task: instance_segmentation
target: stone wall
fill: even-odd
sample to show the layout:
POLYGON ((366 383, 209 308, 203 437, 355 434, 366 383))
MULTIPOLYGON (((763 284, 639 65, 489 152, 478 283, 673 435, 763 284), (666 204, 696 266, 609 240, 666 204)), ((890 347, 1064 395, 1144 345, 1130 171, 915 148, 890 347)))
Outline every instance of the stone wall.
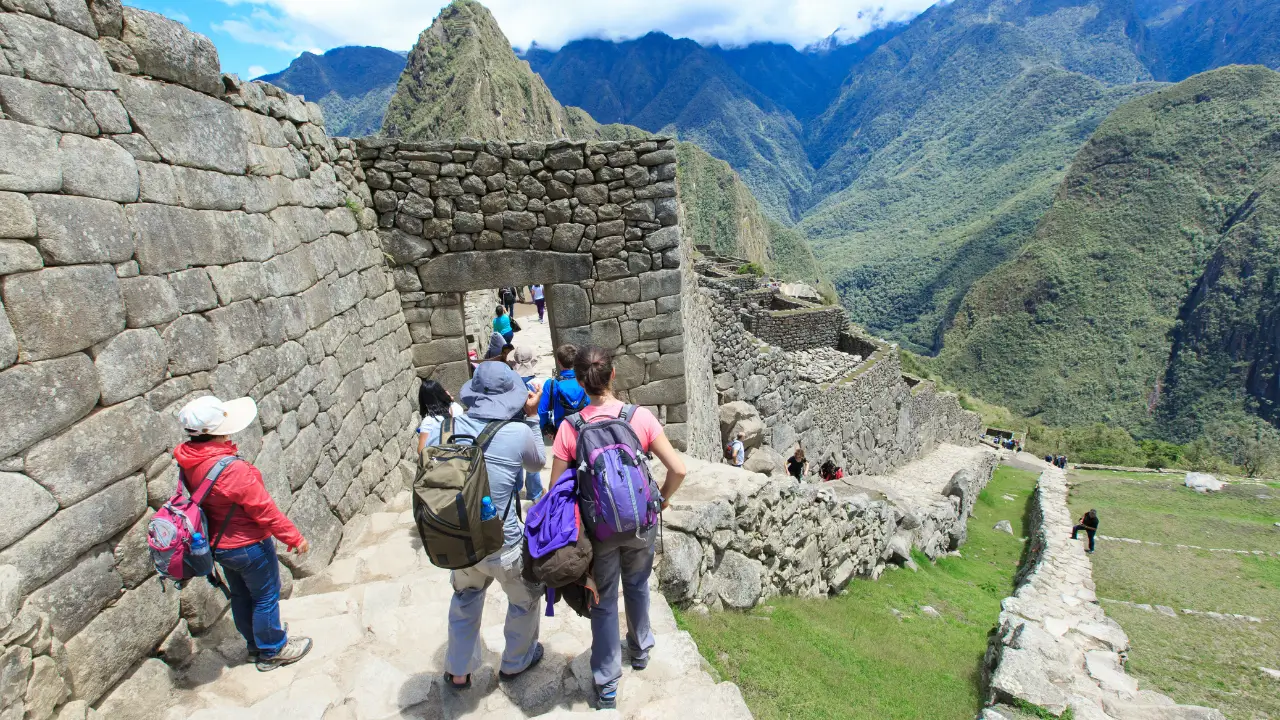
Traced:
POLYGON ((221 75, 213 43, 170 20, 107 0, 5 0, 0 7, 0 328, 0 485, 6 498, 0 509, 0 717, 44 719, 69 698, 96 701, 143 658, 158 652, 169 657, 222 613, 226 603, 207 584, 163 592, 145 551, 145 527, 154 509, 174 490, 177 474, 169 452, 182 438, 173 413, 187 401, 202 394, 255 397, 260 420, 242 435, 241 454, 257 463, 273 496, 311 541, 311 554, 286 558, 286 577, 312 575, 327 564, 342 534, 342 522, 404 486, 413 428, 411 336, 363 187, 353 142, 326 138, 320 108, 268 86, 221 75))
POLYGON ((984 678, 990 707, 984 710, 980 720, 1011 720, 1026 716, 1011 707, 1021 702, 1037 706, 1058 717, 1069 709, 1075 718, 1107 720, 1226 720, 1218 709, 1180 705, 1158 692, 1140 689, 1137 681, 1125 674, 1124 665, 1130 642, 1119 624, 1107 617, 1098 603, 1089 560, 1080 541, 1070 539, 1071 516, 1067 504, 1068 489, 1063 471, 1046 465, 1031 501, 1029 545, 1016 578, 1016 594, 1003 600, 999 620, 984 661, 984 678))
POLYGON ((896 348, 845 330, 836 341, 839 348, 857 348, 866 354, 856 369, 832 382, 812 382, 801 375, 809 360, 767 343, 747 331, 740 317, 741 296, 752 291, 737 284, 730 285, 717 278, 701 274, 696 277, 701 300, 688 326, 707 328, 710 343, 696 352, 710 354, 720 404, 742 400, 754 406, 764 424, 761 441, 786 456, 799 441, 815 466, 830 457, 849 474, 882 474, 930 451, 940 443, 975 445, 981 429, 979 416, 963 409, 954 394, 938 392, 932 383, 921 383, 912 388, 904 381, 896 348))
POLYGON ((891 502, 846 485, 800 481, 784 474, 770 477, 722 464, 705 464, 695 461, 686 482, 665 515, 658 580, 667 599, 675 604, 746 609, 768 597, 785 594, 816 598, 837 593, 855 577, 878 577, 888 563, 910 563, 912 547, 933 559, 956 549, 966 540, 966 521, 979 492, 988 482, 996 465, 994 453, 980 453, 953 475, 943 492, 924 502, 891 502))
POLYGON ((762 302, 746 304, 741 315, 746 329, 762 341, 785 350, 791 351, 818 348, 837 348, 841 332, 845 330, 848 324, 844 309, 837 306, 822 306, 779 295, 774 295, 762 302))
POLYGON ((413 342, 412 359, 418 376, 437 378, 453 392, 468 378, 460 293, 508 285, 545 284, 553 343, 594 344, 616 350, 617 390, 632 402, 653 408, 676 447, 686 447, 687 390, 681 314, 682 238, 676 194, 674 141, 664 138, 616 142, 485 142, 470 140, 413 143, 370 138, 357 141, 360 164, 350 170, 367 178, 383 248, 392 263, 413 342))

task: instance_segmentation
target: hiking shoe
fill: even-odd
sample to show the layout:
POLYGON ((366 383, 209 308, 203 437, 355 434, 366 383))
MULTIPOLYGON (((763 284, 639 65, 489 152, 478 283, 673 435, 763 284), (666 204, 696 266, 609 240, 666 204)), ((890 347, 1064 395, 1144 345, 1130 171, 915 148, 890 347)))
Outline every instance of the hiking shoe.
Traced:
POLYGON ((641 658, 632 657, 630 663, 633 670, 640 671, 644 670, 646 668, 650 658, 646 655, 645 657, 641 658))
POLYGON ((500 679, 506 681, 512 680, 535 667, 540 663, 544 656, 544 647, 539 643, 535 649, 533 658, 527 666, 523 670, 513 673, 499 672, 500 679))
POLYGON ((259 656, 256 665, 259 672, 268 672, 277 668, 292 664, 300 660, 309 653, 312 647, 312 639, 301 636, 297 636, 288 639, 287 643, 276 655, 268 657, 259 656))
POLYGON ((617 697, 616 690, 608 694, 602 694, 597 688, 597 709, 601 710, 616 709, 617 705, 617 697))

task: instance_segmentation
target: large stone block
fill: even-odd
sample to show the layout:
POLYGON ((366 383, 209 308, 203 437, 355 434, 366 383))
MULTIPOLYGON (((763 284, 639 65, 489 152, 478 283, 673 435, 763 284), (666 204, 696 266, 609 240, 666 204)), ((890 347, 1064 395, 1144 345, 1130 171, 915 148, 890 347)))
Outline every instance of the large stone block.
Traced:
POLYGON ((37 234, 37 223, 34 209, 29 199, 24 194, 9 192, 0 192, 0 238, 13 238, 26 239, 35 238, 37 234))
POLYGON ((207 312, 206 316, 213 328, 219 361, 225 362, 256 348, 262 342, 263 327, 258 304, 247 300, 207 312))
POLYGON ((215 330, 209 321, 198 315, 183 315, 171 323, 165 330, 162 336, 166 346, 166 354, 169 360, 169 371, 173 376, 185 375, 206 370, 210 370, 218 365, 218 347, 215 330))
POLYGON ((591 304, 585 290, 575 284, 558 284, 547 288, 546 294, 552 327, 557 328, 575 327, 587 325, 590 321, 590 312, 591 304))
POLYGON ((123 31, 120 39, 130 48, 142 74, 177 83, 206 94, 217 96, 222 88, 219 58, 216 48, 208 38, 193 32, 180 23, 158 14, 125 6, 123 14, 123 31))
POLYGON ((36 444, 26 456, 26 473, 51 492, 63 508, 69 507, 140 468, 166 449, 175 432, 171 421, 151 409, 144 399, 137 398, 126 403, 103 409, 80 421, 59 435, 36 444))
POLYGON ((204 579, 198 579, 184 585, 180 592, 180 616, 187 624, 191 632, 199 634, 211 629, 227 609, 229 605, 228 599, 216 588, 204 579))
POLYGON ((466 339, 462 337, 452 337, 448 338, 437 339, 427 343, 415 344, 412 349, 414 365, 418 367, 437 365, 466 359, 467 355, 466 339))
POLYGON ((108 550, 100 550, 87 555, 68 571, 30 595, 24 604, 23 613, 44 613, 48 615, 51 630, 54 637, 64 642, 88 625, 96 614, 119 597, 123 587, 122 581, 115 569, 113 556, 108 550))
POLYGON ((0 370, 9 367, 16 361, 19 349, 17 339, 3 307, 4 303, 0 302, 0 370))
POLYGON ((690 600, 698 596, 703 550, 697 539, 690 535, 668 529, 664 535, 658 571, 659 580, 664 594, 671 600, 677 602, 690 600))
POLYGON ((682 330, 681 318, 679 313, 669 313, 664 315, 660 315, 640 321, 639 329, 641 340, 660 339, 681 334, 682 330))
POLYGON ((31 677, 23 701, 28 717, 32 720, 46 720, 52 717, 54 708, 68 698, 69 690, 60 674, 57 662, 51 656, 40 656, 33 659, 31 677))
POLYGON ((138 201, 140 184, 138 168, 133 156, 118 144, 106 138, 89 138, 72 134, 63 135, 60 144, 64 193, 120 202, 134 202, 138 201))
POLYGON ((159 583, 146 583, 124 594, 116 603, 99 614, 87 627, 66 643, 66 655, 75 697, 92 702, 99 698, 137 663, 156 649, 174 627, 179 619, 179 593, 164 589, 159 583))
POLYGON ((159 274, 172 272, 198 265, 224 265, 244 260, 245 240, 243 233, 245 229, 237 223, 239 214, 202 211, 151 203, 138 203, 127 205, 126 214, 135 234, 137 260, 143 274, 159 274))
POLYGON ((118 203, 84 197, 38 194, 31 197, 31 203, 36 215, 40 250, 50 264, 61 265, 92 263, 122 263, 132 258, 134 251, 133 235, 122 207, 118 203))
POLYGON ((630 303, 640 301, 640 282, 638 278, 631 277, 612 281, 597 282, 592 291, 593 302, 597 304, 622 303, 630 303))
POLYGON ((111 405, 136 397, 150 390, 164 380, 168 363, 168 359, 165 343, 156 330, 149 328, 127 330, 115 336, 94 350, 95 366, 98 372, 101 391, 101 401, 104 406, 111 405))
POLYGON ((110 265, 78 266, 47 268, 34 272, 8 276, 3 279, 3 301, 19 343, 21 360, 28 362, 62 356, 88 347, 112 336, 125 327, 124 305, 115 271, 110 265))
POLYGON ((51 516, 57 511, 58 503, 50 493, 29 477, 15 473, 0 472, 0 492, 6 500, 0 504, 0 550, 11 545, 51 516))
POLYGON ((654 382, 630 390, 630 401, 635 404, 648 406, 680 404, 686 402, 687 396, 685 378, 680 377, 654 382))
POLYGON ((319 279, 312 257, 311 248, 307 246, 298 248, 282 255, 275 257, 263 264, 263 272, 267 291, 271 296, 279 297, 298 294, 312 287, 319 279))
POLYGON ((310 544, 309 552, 301 555, 289 553, 281 554, 281 561, 289 567, 295 577, 304 578, 319 573, 327 566, 335 551, 342 536, 343 528, 337 517, 332 513, 326 500, 314 483, 308 482, 296 495, 289 514, 290 518, 310 544))
POLYGON ((0 565, 14 565, 21 575, 23 592, 29 592, 61 573, 78 557, 95 545, 104 541, 132 524, 146 509, 146 484, 143 476, 138 474, 116 483, 87 499, 59 512, 36 529, 0 553, 0 565))
POLYGON ((260 300, 267 296, 266 283, 264 277, 264 264, 256 262, 243 262, 219 267, 215 266, 206 269, 221 304, 226 305, 245 299, 260 300))
POLYGON ((733 550, 727 550, 710 580, 716 593, 724 604, 728 607, 741 610, 753 607, 761 595, 763 568, 759 561, 751 559, 733 550))
POLYGON ((163 158, 173 164, 244 175, 248 161, 249 135, 236 109, 230 104, 187 88, 138 78, 121 78, 123 102, 136 128, 148 139, 163 158))
MULTIPOLYGON (((35 127, 8 120, 0 120, 0 190, 27 192, 55 192, 60 190, 62 185, 62 167, 58 145, 60 137, 59 133, 48 129, 35 127)), ((11 17, 6 13, 0 17, 11 17)))
POLYGON ((9 76, 0 76, 0 105, 9 118, 30 125, 34 125, 64 132, 78 133, 84 135, 97 135, 99 130, 93 116, 81 100, 65 87, 46 84, 9 76))
POLYGON ((207 272, 202 268, 188 270, 169 274, 166 278, 172 287, 179 309, 183 313, 201 312, 218 306, 218 298, 207 272))
MULTIPOLYGON (((155 566, 150 557, 147 536, 147 527, 155 512, 149 509, 128 529, 118 538, 112 550, 116 571, 127 588, 136 587, 156 573, 155 566)), ((169 493, 176 489, 176 482, 174 487, 168 489, 169 493)), ((157 481, 166 476, 159 475, 157 481)))
MULTIPOLYGON (((170 664, 177 668, 181 663, 178 658, 183 658, 182 650, 176 648, 183 642, 181 638, 174 638, 179 628, 175 628, 161 645, 165 659, 149 658, 145 660, 123 680, 117 684, 99 704, 95 717, 86 719, 109 718, 113 720, 152 720, 155 715, 154 704, 157 698, 169 698, 175 689, 176 675, 170 664)), ((189 632, 179 623, 188 643, 187 654, 191 653, 189 632)))
POLYGON ((607 319, 591 323, 590 328, 591 343, 606 349, 616 348, 622 344, 618 320, 614 319, 607 319))
POLYGON ((29 15, 14 13, 0 14, 0 30, 7 39, 6 47, 23 60, 23 72, 28 79, 84 90, 112 90, 117 88, 116 78, 106 57, 94 40, 73 30, 29 15))
POLYGON ((679 270, 672 269, 643 273, 639 276, 641 284, 641 300, 650 300, 679 294, 682 286, 682 276, 679 270))
POLYGON ((496 250, 448 253, 431 259, 419 267, 419 274, 424 290, 428 292, 454 292, 486 289, 496 287, 538 284, 549 285, 582 281, 591 278, 593 260, 589 254, 566 254, 546 251, 524 250, 496 250))
POLYGON ((99 395, 97 374, 89 357, 79 353, 65 358, 16 366, 0 373, 0 407, 5 408, 5 422, 0 423, 0 457, 7 457, 67 427, 88 413, 97 402, 99 395))

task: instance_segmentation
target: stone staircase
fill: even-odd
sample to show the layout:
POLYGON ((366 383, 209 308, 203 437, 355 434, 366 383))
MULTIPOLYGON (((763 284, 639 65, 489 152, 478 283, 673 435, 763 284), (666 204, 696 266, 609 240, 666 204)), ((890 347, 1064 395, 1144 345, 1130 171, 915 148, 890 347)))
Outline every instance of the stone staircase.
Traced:
POLYGON ((197 652, 159 713, 153 704, 146 716, 172 720, 347 720, 488 718, 569 717, 590 713, 594 717, 646 720, 681 717, 751 718, 737 686, 714 680, 690 635, 678 629, 666 600, 654 589, 651 613, 657 644, 643 673, 626 668, 620 685, 618 710, 596 713, 589 665, 590 625, 560 603, 554 617, 542 619, 540 638, 547 651, 541 665, 512 682, 499 682, 496 669, 503 642, 506 597, 496 582, 488 591, 482 634, 486 658, 469 691, 449 690, 442 679, 451 589, 447 572, 426 563, 409 508, 409 494, 403 491, 384 512, 358 518, 348 525, 336 559, 323 574, 296 582, 291 597, 282 602, 282 616, 292 632, 314 638, 314 650, 298 664, 261 674, 245 658, 244 644, 226 615, 211 631, 197 640, 197 652))

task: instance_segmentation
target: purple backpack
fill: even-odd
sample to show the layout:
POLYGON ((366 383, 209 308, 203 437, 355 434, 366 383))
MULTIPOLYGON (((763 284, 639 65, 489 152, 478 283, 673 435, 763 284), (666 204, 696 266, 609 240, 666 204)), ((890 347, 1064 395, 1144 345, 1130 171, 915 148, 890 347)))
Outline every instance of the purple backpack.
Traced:
POLYGON ((583 522, 597 540, 606 540, 620 533, 639 534, 657 524, 661 506, 660 494, 650 474, 646 457, 638 437, 629 421, 637 408, 633 405, 625 405, 618 418, 602 417, 588 423, 579 412, 566 418, 578 433, 576 456, 578 464, 577 475, 579 499, 583 522))

